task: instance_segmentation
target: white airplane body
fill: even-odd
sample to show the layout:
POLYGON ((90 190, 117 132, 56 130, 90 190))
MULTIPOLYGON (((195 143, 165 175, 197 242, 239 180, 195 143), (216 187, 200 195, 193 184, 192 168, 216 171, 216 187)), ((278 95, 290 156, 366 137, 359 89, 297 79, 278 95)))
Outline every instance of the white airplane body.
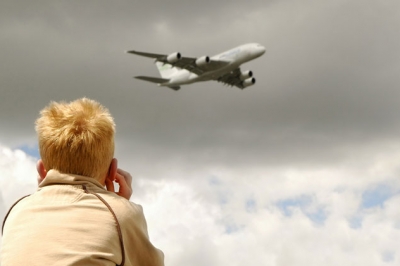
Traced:
POLYGON ((265 53, 265 48, 259 44, 255 43, 249 43, 237 47, 212 57, 204 56, 196 58, 188 57, 182 57, 180 53, 176 52, 168 55, 140 52, 132 50, 126 52, 156 59, 155 63, 161 75, 161 78, 154 77, 140 76, 134 78, 156 83, 160 86, 165 86, 175 90, 179 90, 181 85, 185 85, 197 82, 213 80, 243 89, 256 83, 252 71, 240 71, 240 65, 261 56, 265 53))

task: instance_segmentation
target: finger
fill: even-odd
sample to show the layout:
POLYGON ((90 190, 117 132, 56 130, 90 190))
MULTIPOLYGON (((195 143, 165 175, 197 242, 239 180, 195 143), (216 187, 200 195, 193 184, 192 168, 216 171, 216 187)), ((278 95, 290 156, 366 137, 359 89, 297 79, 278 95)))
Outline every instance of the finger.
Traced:
POLYGON ((119 190, 117 194, 129 200, 131 196, 132 192, 131 186, 129 185, 128 184, 125 177, 122 175, 118 173, 117 173, 115 177, 116 177, 116 183, 117 181, 120 187, 119 190))
POLYGON ((124 176, 118 173, 115 176, 115 182, 117 182, 120 188, 119 187, 119 192, 122 192, 127 189, 128 185, 124 176))
POLYGON ((126 181, 126 182, 130 187, 132 183, 132 176, 127 172, 123 170, 118 168, 117 170, 117 174, 118 173, 124 177, 126 181))

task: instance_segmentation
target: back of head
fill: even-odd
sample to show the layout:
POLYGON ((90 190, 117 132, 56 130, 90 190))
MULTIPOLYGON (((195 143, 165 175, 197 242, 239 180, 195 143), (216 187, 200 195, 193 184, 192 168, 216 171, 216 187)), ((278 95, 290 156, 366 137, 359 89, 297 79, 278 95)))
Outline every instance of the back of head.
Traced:
POLYGON ((65 173, 81 175, 93 177, 99 180, 105 177, 114 155, 114 143, 115 125, 112 118, 107 109, 94 100, 83 98, 69 103, 61 102, 53 102, 41 111, 41 115, 36 121, 36 129, 38 136, 40 154, 44 165, 47 170, 53 169, 65 173))

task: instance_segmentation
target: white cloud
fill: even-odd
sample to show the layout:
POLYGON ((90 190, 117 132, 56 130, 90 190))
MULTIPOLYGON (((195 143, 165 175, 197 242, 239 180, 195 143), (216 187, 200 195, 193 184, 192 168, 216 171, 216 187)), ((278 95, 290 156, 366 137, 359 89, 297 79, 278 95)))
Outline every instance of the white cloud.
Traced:
MULTIPOLYGON (((35 169, 36 160, 20 150, 14 150, 0 144, 0 220, 2 224, 6 212, 15 201, 23 196, 33 193, 36 188, 36 167, 35 169)), ((0 237, 0 243, 1 241, 1 235, 0 237)))
POLYGON ((3 196, 3 199, 6 207, 10 206, 13 202, 21 197, 34 192, 36 187, 36 159, 27 155, 26 153, 19 149, 13 150, 0 144, 0 190, 3 196))
POLYGON ((0 219, 1 219, 0 221, 2 221, 4 216, 5 216, 6 210, 5 203, 4 205, 2 194, 0 190, 0 219))
POLYGON ((166 253, 167 264, 174 265, 202 265, 319 265, 394 265, 400 261, 400 253, 396 248, 400 243, 400 216, 397 210, 400 198, 399 191, 400 183, 396 160, 400 156, 399 152, 392 152, 382 156, 371 156, 369 160, 360 161, 344 168, 334 166, 323 169, 301 168, 288 170, 284 169, 244 169, 240 171, 222 170, 201 170, 195 174, 189 173, 190 178, 177 180, 171 178, 161 181, 142 178, 135 189, 141 191, 139 196, 133 199, 144 205, 153 241, 166 253), (363 207, 363 194, 374 189, 380 190, 381 184, 391 184, 394 192, 376 200, 381 202, 373 208, 363 207), (286 207, 291 209, 287 214, 279 202, 286 202, 286 207), (357 164, 364 164, 363 168, 357 164))
MULTIPOLYGON (((400 183, 397 163, 400 153, 393 150, 383 155, 371 156, 358 162, 349 160, 346 167, 305 168, 295 167, 232 169, 222 167, 188 171, 185 176, 183 170, 176 170, 164 179, 154 179, 143 176, 135 177, 133 201, 143 205, 148 222, 150 236, 154 244, 165 252, 167 265, 260 265, 266 264, 279 266, 294 265, 397 265, 400 260, 400 253, 396 248, 400 243, 400 216, 398 209, 400 202, 400 183), (366 192, 371 197, 376 196, 375 202, 371 206, 363 204, 366 192), (391 187, 391 191, 380 198, 381 192, 386 185, 391 187), (360 163, 366 167, 359 167, 360 163)), ((19 150, 14 150, 1 146, 1 191, 7 207, 18 197, 31 192, 35 189, 35 160, 19 150)))

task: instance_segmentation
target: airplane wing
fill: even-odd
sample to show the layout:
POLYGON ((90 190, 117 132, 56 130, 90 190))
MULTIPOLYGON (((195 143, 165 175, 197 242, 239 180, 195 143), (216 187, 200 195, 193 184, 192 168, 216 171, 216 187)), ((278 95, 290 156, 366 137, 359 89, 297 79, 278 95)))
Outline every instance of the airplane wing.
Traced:
POLYGON ((237 88, 243 89, 246 87, 244 86, 243 85, 243 81, 240 77, 241 72, 240 68, 236 68, 236 69, 215 79, 216 81, 221 82, 227 85, 234 86, 239 87, 237 88))
POLYGON ((160 59, 165 58, 166 60, 167 55, 152 53, 141 52, 132 50, 126 52, 129 53, 136 54, 138 55, 151 58, 160 59))
POLYGON ((230 61, 210 59, 209 57, 209 62, 200 66, 197 65, 196 62, 199 58, 187 57, 181 57, 179 53, 175 53, 177 54, 179 59, 174 62, 168 61, 168 57, 175 54, 168 55, 135 51, 136 50, 131 50, 126 52, 129 53, 134 54, 146 57, 153 58, 157 61, 167 64, 169 64, 175 67, 187 70, 198 75, 200 75, 206 72, 216 70, 225 66, 230 63, 230 61))

